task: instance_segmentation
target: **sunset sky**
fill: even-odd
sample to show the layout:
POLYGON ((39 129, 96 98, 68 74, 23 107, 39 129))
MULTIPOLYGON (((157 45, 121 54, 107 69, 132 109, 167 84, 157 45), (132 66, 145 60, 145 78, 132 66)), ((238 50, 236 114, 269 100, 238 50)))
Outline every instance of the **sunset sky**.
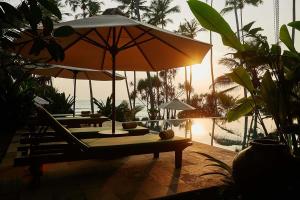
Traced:
MULTIPOLYGON (((244 10, 244 25, 252 21, 256 21, 254 26, 263 28, 264 29, 263 33, 268 37, 269 42, 274 42, 274 23, 273 4, 273 0, 263 0, 264 3, 258 7, 247 6, 244 10)), ((211 84, 211 80, 209 58, 209 53, 207 55, 201 64, 193 66, 193 85, 195 93, 202 93, 209 92, 209 85, 211 84)), ((227 72, 226 67, 219 65, 217 61, 232 50, 223 46, 222 42, 217 34, 213 34, 214 67, 215 77, 223 74, 227 72)), ((180 23, 184 21, 185 18, 189 20, 193 18, 193 16, 185 0, 174 0, 172 5, 179 5, 181 12, 178 14, 174 14, 169 17, 174 21, 168 25, 167 29, 171 31, 177 30, 180 23)), ((280 24, 286 24, 292 21, 292 0, 280 0, 280 24)), ((93 81, 93 85, 94 97, 98 99, 103 99, 111 94, 111 82, 101 82, 93 81)), ((73 81, 69 79, 60 79, 58 78, 54 80, 54 86, 60 90, 69 94, 73 94, 73 81)), ((88 81, 78 81, 77 86, 77 99, 89 99, 88 81)), ((116 94, 116 98, 119 100, 128 99, 126 89, 125 81, 120 81, 117 83, 116 94)), ((178 68, 177 76, 175 81, 176 85, 184 82, 184 68, 178 68)), ((233 12, 225 15, 225 18, 229 23, 234 31, 236 30, 234 14, 233 12)), ((196 39, 209 43, 209 36, 208 32, 200 32, 196 39)), ((214 0, 214 8, 219 11, 224 8, 225 0, 214 0)), ((115 7, 118 5, 115 1, 103 0, 104 4, 103 9, 115 7)), ((299 52, 300 49, 299 32, 296 31, 296 47, 299 52)), ((137 72, 137 78, 145 78, 146 74, 145 72, 137 72)), ((128 80, 133 82, 133 72, 128 72, 128 80)), ((15 6, 19 0, 7 0, 15 6)), ((71 20, 75 17, 69 17, 63 19, 66 21, 71 20)), ((67 6, 64 11, 71 12, 67 6)), ((297 1, 297 8, 300 8, 299 2, 297 1)), ((295 17, 299 21, 299 15, 295 17)), ((123 74, 123 71, 118 73, 123 74)))

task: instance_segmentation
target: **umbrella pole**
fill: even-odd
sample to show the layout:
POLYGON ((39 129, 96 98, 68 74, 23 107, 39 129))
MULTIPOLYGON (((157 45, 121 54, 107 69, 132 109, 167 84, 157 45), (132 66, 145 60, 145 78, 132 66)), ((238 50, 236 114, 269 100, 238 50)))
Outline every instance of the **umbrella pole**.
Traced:
POLYGON ((89 80, 89 84, 90 94, 90 100, 91 108, 91 112, 94 113, 94 109, 93 98, 93 93, 92 84, 91 80, 89 80))
POLYGON ((77 76, 77 72, 76 71, 72 72, 74 73, 74 94, 73 92, 74 96, 73 113, 73 117, 75 117, 75 113, 76 101, 76 86, 77 76))
POLYGON ((116 72, 115 65, 115 56, 116 56, 114 52, 112 54, 112 74, 113 78, 112 83, 112 134, 115 134, 115 122, 116 118, 115 113, 115 70, 116 72))

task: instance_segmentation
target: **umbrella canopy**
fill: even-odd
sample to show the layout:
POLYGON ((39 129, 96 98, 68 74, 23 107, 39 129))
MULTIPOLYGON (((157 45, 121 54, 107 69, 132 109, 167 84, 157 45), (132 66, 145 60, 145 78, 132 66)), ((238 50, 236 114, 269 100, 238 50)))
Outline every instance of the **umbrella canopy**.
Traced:
POLYGON ((159 108, 161 109, 165 109, 180 110, 192 110, 196 109, 194 107, 187 104, 183 102, 178 99, 175 99, 171 101, 160 105, 159 108))
POLYGON ((25 34, 16 42, 20 44, 20 53, 28 58, 37 59, 42 62, 52 63, 70 66, 90 68, 100 70, 111 70, 113 63, 112 54, 117 54, 117 58, 115 61, 115 66, 116 70, 125 71, 156 71, 200 63, 212 45, 188 38, 156 27, 118 15, 103 15, 93 17, 74 20, 57 24, 55 28, 63 26, 72 26, 76 33, 66 37, 56 38, 56 41, 62 46, 65 51, 65 59, 59 63, 52 60, 50 55, 46 49, 41 52, 38 56, 31 55, 30 51, 33 39, 25 34), (117 52, 111 52, 114 48, 117 52))
MULTIPOLYGON (((65 66, 53 65, 47 68, 43 67, 34 67, 31 69, 29 69, 32 74, 50 77, 61 78, 74 79, 74 75, 76 72, 76 79, 83 80, 87 80, 108 81, 112 81, 113 77, 111 72, 105 70, 103 71, 84 68, 71 67, 65 66)), ((121 80, 125 79, 125 77, 121 75, 117 74, 116 75, 116 80, 121 80)))
MULTIPOLYGON (((19 46, 16 51, 27 58, 37 59, 39 62, 43 62, 64 65, 79 67, 83 67, 101 70, 112 70, 114 78, 116 70, 129 71, 156 71, 185 66, 200 63, 208 51, 211 47, 211 45, 188 38, 156 27, 118 15, 103 15, 93 17, 69 21, 55 25, 54 29, 63 26, 72 26, 76 33, 68 36, 55 39, 62 47, 66 53, 63 61, 54 61, 46 49, 42 50, 38 56, 29 54, 34 39, 24 33, 21 38, 16 41, 19 46)), ((113 79, 112 84, 112 131, 114 134, 115 128, 115 82, 113 79)))
MULTIPOLYGON (((102 71, 83 68, 69 67, 67 66, 53 65, 49 67, 43 67, 27 66, 27 68, 32 74, 50 77, 54 77, 56 78, 58 77, 63 78, 74 79, 74 93, 73 116, 75 116, 76 94, 76 85, 77 79, 84 80, 110 81, 113 80, 113 76, 111 72, 107 71, 102 71)), ((92 112, 94 111, 93 106, 93 97, 92 86, 90 83, 90 99, 92 112)), ((115 80, 121 80, 125 79, 125 77, 121 75, 117 74, 115 76, 115 80)))

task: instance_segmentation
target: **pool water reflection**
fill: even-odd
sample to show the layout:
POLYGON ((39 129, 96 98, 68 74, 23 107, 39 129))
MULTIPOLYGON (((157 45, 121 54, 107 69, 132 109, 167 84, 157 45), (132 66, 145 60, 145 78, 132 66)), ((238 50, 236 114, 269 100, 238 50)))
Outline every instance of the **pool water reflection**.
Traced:
MULTIPOLYGON (((144 122, 144 125, 148 127, 154 131, 159 131, 169 129, 173 129, 176 135, 181 137, 190 138, 195 141, 215 146, 234 151, 240 150, 251 140, 253 135, 250 128, 252 123, 252 117, 248 117, 248 130, 246 136, 244 133, 244 117, 238 120, 230 123, 226 122, 224 119, 218 118, 204 118, 182 119, 174 119, 154 121, 150 121, 144 122)), ((269 132, 274 131, 276 127, 274 123, 271 119, 265 119, 264 123, 268 131, 269 132)), ((263 130, 260 124, 258 124, 258 134, 262 134, 263 130)))

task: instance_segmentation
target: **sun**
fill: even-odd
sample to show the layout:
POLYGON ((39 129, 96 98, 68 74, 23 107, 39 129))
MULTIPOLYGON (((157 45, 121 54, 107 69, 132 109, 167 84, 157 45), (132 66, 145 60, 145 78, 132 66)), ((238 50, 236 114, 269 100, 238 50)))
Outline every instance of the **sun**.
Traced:
POLYGON ((197 134, 195 135, 200 135, 204 134, 204 130, 203 125, 199 123, 196 123, 192 125, 192 134, 194 135, 197 134))

